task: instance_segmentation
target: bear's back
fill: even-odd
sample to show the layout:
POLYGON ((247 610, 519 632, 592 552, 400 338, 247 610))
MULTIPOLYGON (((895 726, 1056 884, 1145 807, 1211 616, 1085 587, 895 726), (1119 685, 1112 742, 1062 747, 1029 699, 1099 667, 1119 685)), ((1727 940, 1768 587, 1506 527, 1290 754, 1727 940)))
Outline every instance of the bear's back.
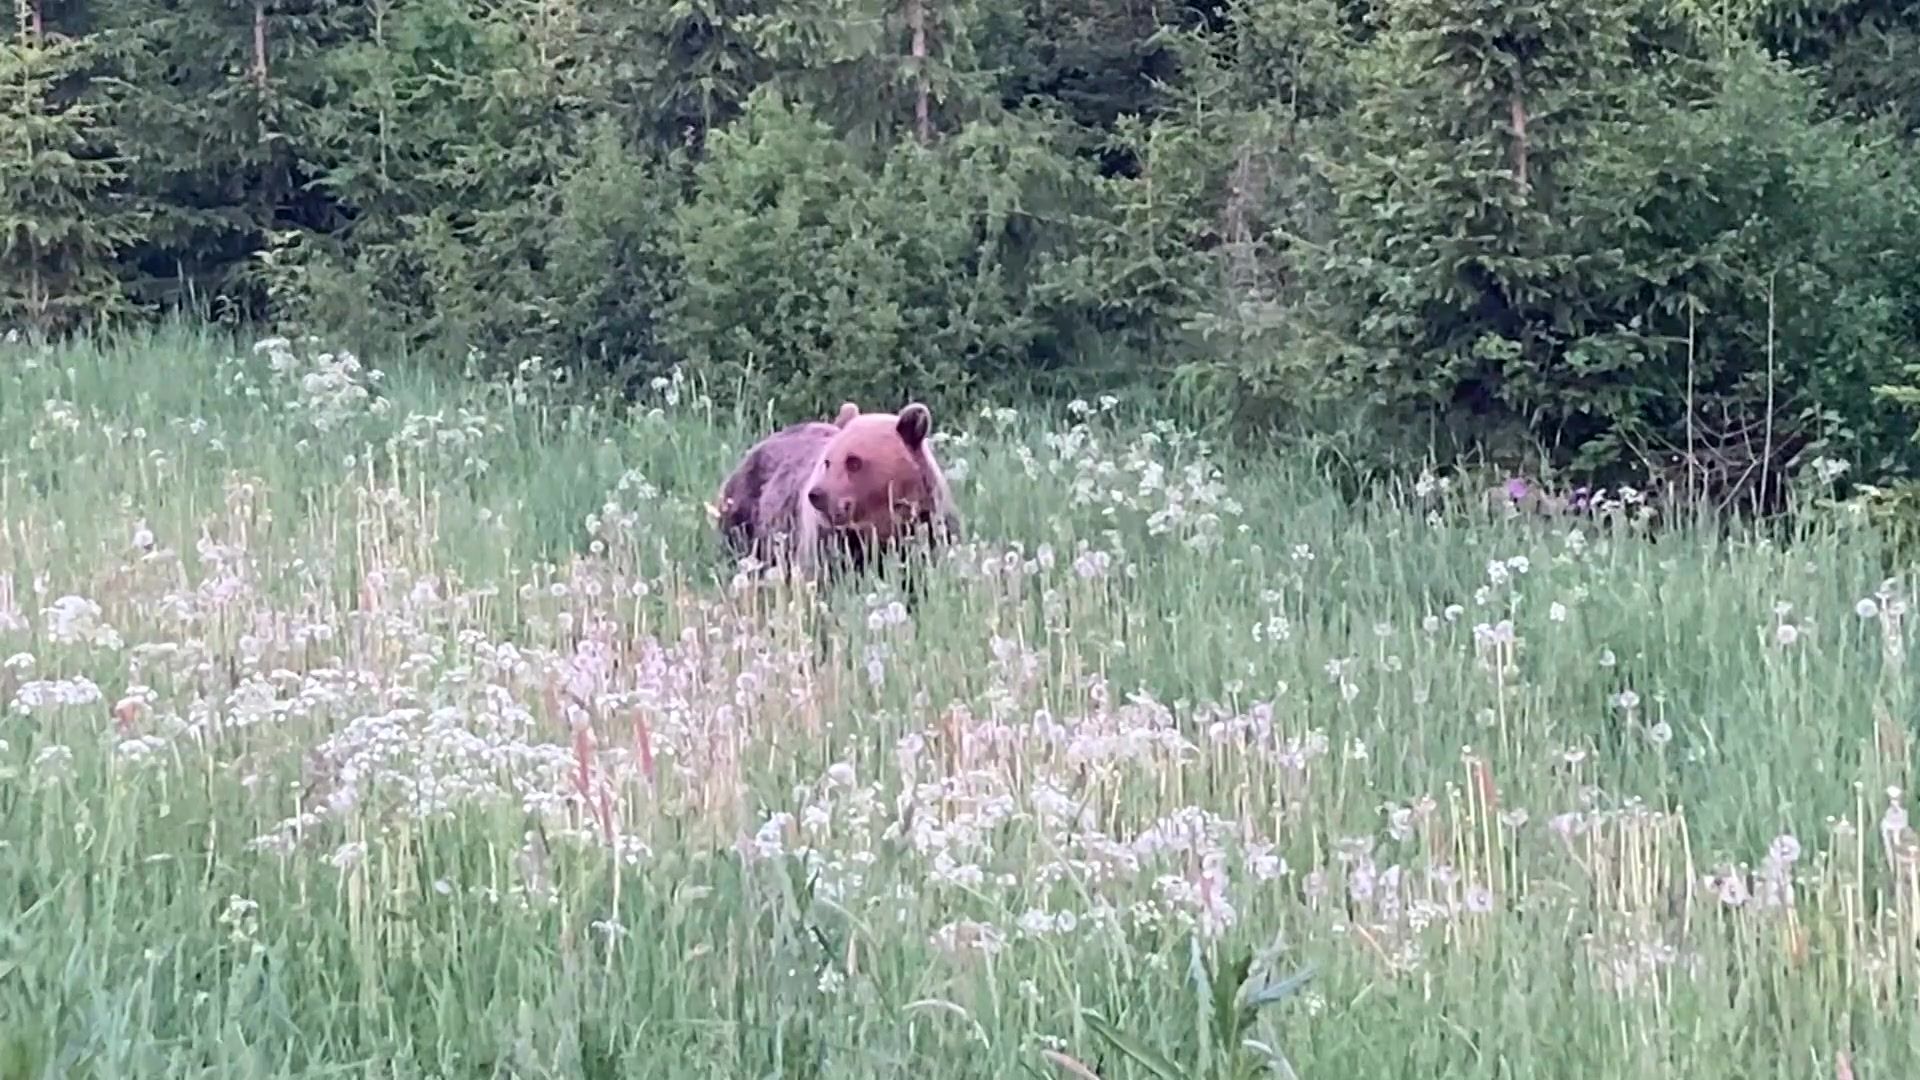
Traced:
POLYGON ((793 424, 760 440, 747 453, 721 489, 720 526, 728 541, 742 554, 755 550, 774 534, 794 531, 804 504, 805 488, 824 449, 840 430, 834 424, 810 421, 793 424))

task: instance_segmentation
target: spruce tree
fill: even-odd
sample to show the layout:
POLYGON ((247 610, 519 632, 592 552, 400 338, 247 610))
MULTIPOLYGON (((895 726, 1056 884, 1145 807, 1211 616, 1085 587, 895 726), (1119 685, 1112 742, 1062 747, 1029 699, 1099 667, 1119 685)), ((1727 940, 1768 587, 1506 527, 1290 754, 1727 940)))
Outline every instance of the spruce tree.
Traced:
POLYGON ((56 333, 123 313, 128 308, 115 256, 138 236, 138 222, 119 191, 120 163, 106 151, 100 101, 89 77, 94 53, 88 38, 68 38, 43 27, 37 8, 23 4, 13 12, 13 32, 0 47, 0 323, 24 325, 31 333, 56 333))
POLYGON ((1614 411, 1601 397, 1632 392, 1603 376, 1631 366, 1638 348, 1627 316, 1613 305, 1622 255, 1617 238, 1632 225, 1643 190, 1615 139, 1648 81, 1635 59, 1631 0, 1397 0, 1385 6, 1385 27, 1361 55, 1360 88, 1353 112, 1321 156, 1334 204, 1332 236, 1308 269, 1321 328, 1343 357, 1336 370, 1380 405, 1423 404, 1467 413, 1481 431, 1501 420, 1583 424, 1589 410, 1614 411))

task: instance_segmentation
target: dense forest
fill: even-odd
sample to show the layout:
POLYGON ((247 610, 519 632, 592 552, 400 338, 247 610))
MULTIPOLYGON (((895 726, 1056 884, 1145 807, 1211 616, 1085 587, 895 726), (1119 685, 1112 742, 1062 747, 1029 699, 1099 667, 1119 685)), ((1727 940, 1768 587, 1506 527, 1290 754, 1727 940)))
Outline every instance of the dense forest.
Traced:
POLYGON ((1911 471, 1920 358, 1920 5, 1883 0, 281 0, 14 0, 0 76, 0 328, 48 336, 188 312, 234 324, 344 333, 505 369, 532 359, 618 380, 648 380, 680 367, 721 400, 776 400, 793 411, 919 396, 948 409, 1027 394, 1189 394, 1245 435, 1315 431, 1362 458, 1431 447, 1536 454, 1573 473, 1744 499, 1823 455, 1876 479, 1911 471))

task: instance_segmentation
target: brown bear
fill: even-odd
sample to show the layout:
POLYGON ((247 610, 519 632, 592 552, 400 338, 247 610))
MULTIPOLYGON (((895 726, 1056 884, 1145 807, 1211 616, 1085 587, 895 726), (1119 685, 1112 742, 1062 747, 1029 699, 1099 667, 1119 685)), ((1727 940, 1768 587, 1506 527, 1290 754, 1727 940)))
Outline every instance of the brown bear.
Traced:
POLYGON ((833 423, 810 421, 789 426, 761 440, 746 452, 718 493, 718 524, 724 541, 736 556, 748 556, 811 577, 836 564, 859 570, 884 551, 902 549, 911 538, 934 543, 959 537, 960 519, 948 483, 930 445, 932 414, 926 405, 915 402, 893 413, 863 413, 852 403, 843 404, 833 423))

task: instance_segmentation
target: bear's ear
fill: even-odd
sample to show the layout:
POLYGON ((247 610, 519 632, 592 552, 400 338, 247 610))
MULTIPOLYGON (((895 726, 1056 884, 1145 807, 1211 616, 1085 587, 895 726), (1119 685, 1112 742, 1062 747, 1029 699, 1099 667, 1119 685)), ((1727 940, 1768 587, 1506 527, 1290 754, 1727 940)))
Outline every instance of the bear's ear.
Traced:
POLYGON ((858 406, 850 402, 842 404, 834 421, 835 426, 844 428, 861 413, 858 406))
POLYGON ((911 447, 919 447, 925 440, 932 430, 932 419, 930 409, 925 405, 917 402, 908 405, 900 412, 896 427, 903 440, 911 447))

